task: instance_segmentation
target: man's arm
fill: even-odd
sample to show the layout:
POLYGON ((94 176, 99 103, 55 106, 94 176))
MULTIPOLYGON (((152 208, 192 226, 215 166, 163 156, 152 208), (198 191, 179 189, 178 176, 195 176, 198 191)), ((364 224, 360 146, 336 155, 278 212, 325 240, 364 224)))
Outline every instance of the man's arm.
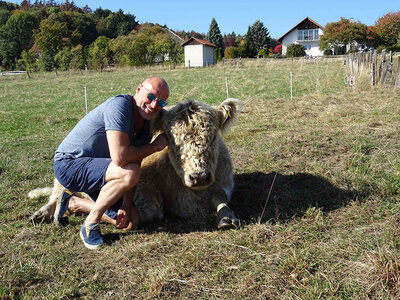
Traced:
POLYGON ((129 163, 139 163, 146 157, 165 148, 167 145, 167 140, 163 134, 159 135, 152 143, 136 147, 131 145, 130 144, 129 135, 124 132, 113 130, 107 130, 106 133, 108 143, 110 152, 110 156, 112 160, 116 165, 120 167, 124 166, 129 163))

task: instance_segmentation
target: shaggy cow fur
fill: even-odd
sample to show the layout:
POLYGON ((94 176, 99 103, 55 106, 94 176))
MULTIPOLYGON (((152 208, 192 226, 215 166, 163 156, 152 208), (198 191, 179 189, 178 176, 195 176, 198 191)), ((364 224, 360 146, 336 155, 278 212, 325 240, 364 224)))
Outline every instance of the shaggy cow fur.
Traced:
MULTIPOLYGON (((143 160, 141 178, 137 188, 134 201, 140 215, 142 223, 164 218, 164 212, 183 218, 187 218, 201 214, 202 209, 212 207, 217 213, 217 228, 235 228, 239 226, 239 221, 228 206, 234 186, 232 163, 229 153, 219 133, 226 132, 235 121, 241 109, 241 101, 230 98, 221 103, 218 107, 212 107, 199 101, 191 100, 176 105, 169 110, 163 110, 152 122, 152 129, 155 134, 163 132, 167 135, 169 146, 162 151, 153 154, 143 160)), ((28 196, 32 198, 42 195, 47 195, 51 193, 49 202, 37 211, 30 219, 35 223, 52 220, 55 211, 56 201, 60 194, 62 187, 56 179, 53 188, 37 189, 30 192, 28 196)), ((75 193, 79 197, 89 197, 83 193, 75 193)))

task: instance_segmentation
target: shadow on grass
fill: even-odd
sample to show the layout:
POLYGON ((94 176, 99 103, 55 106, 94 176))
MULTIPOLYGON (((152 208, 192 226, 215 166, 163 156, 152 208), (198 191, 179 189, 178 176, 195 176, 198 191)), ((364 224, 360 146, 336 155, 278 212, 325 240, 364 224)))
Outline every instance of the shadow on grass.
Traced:
MULTIPOLYGON (((240 174, 235 175, 235 187, 230 205, 243 224, 258 222, 262 214, 261 222, 286 222, 295 217, 300 217, 311 207, 317 207, 326 212, 331 211, 346 205, 356 197, 359 193, 355 190, 343 189, 336 187, 325 178, 305 173, 301 173, 290 175, 284 175, 277 173, 269 173, 256 172, 252 173, 240 174)), ((212 231, 216 230, 215 218, 215 213, 211 213, 206 218, 185 220, 168 217, 165 221, 157 223, 147 224, 143 224, 143 230, 149 233, 156 232, 185 233, 197 231, 212 231)))
POLYGON ((322 177, 304 173, 299 173, 291 175, 284 175, 277 173, 269 173, 253 172, 255 173, 239 174, 235 176, 235 186, 230 207, 231 206, 237 215, 244 223, 261 221, 284 222, 289 220, 297 216, 302 216, 309 207, 317 207, 326 212, 331 211, 344 206, 356 197, 359 193, 354 190, 342 189, 335 186, 326 179, 322 177))

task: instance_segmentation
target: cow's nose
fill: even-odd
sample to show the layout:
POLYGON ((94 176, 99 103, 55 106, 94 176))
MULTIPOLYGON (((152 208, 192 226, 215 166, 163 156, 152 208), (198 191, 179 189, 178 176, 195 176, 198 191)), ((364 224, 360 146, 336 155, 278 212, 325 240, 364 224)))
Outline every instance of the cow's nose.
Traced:
POLYGON ((209 184, 211 179, 211 173, 209 172, 200 172, 198 173, 193 173, 189 174, 189 179, 194 187, 199 186, 204 186, 209 184))

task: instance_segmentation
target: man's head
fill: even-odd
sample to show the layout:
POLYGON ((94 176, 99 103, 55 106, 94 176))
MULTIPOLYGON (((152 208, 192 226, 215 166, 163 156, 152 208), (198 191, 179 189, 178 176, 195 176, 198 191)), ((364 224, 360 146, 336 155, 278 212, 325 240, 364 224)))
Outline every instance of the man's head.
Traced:
POLYGON ((148 78, 142 83, 137 87, 136 93, 134 97, 138 108, 139 114, 145 119, 149 120, 155 117, 162 108, 160 104, 162 105, 164 100, 166 102, 169 96, 169 86, 163 78, 154 76, 148 78))

